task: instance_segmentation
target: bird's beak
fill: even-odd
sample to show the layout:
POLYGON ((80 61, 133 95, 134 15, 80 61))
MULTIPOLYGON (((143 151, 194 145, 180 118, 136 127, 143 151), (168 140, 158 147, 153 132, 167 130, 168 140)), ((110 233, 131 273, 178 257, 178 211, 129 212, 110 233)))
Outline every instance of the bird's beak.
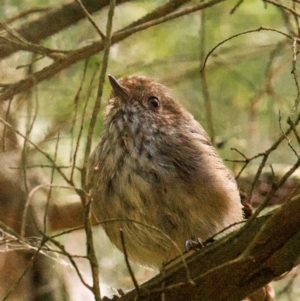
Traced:
POLYGON ((121 97, 123 100, 127 100, 129 99, 129 95, 125 88, 121 85, 118 82, 113 76, 109 74, 108 76, 114 95, 117 96, 121 97))

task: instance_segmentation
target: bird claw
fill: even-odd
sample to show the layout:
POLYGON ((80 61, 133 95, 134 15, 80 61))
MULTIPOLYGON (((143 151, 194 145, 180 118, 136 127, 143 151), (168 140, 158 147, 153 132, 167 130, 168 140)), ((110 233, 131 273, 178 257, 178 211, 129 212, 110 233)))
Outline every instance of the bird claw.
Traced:
POLYGON ((188 253, 191 250, 196 250, 204 248, 205 245, 204 244, 202 240, 200 239, 202 238, 197 238, 197 241, 191 240, 187 240, 185 243, 185 247, 188 253))

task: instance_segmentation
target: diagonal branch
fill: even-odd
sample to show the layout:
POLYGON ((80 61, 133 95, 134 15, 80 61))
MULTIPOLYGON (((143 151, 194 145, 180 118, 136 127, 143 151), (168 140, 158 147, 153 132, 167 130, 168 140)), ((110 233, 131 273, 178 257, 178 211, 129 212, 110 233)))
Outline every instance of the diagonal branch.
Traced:
MULTIPOLYGON (((272 212, 270 215, 258 218, 245 230, 238 231, 219 240, 190 256, 186 260, 194 285, 183 281, 183 268, 181 263, 167 268, 164 273, 164 277, 160 274, 140 286, 140 300, 160 300, 162 292, 166 301, 173 300, 192 300, 205 301, 209 300, 224 301, 239 301, 281 275, 289 271, 299 263, 300 250, 298 246, 300 242, 300 225, 298 214, 300 207, 300 198, 299 196, 272 212)), ((134 289, 119 300, 122 301, 130 301, 137 297, 137 293, 134 289)))
MULTIPOLYGON (((104 43, 102 40, 74 51, 67 55, 65 55, 63 59, 56 61, 50 65, 28 77, 22 80, 12 84, 0 84, 0 100, 6 100, 17 94, 31 89, 34 85, 39 83, 44 80, 51 78, 55 74, 77 62, 89 57, 104 49, 104 43)), ((180 17, 215 5, 226 0, 212 0, 207 2, 195 5, 180 11, 174 12, 178 6, 174 6, 174 1, 167 2, 169 14, 166 16, 160 17, 161 7, 156 8, 152 13, 147 15, 143 18, 134 23, 134 26, 117 32, 111 37, 111 44, 115 44, 137 32, 144 30, 151 27, 180 17), (153 19, 149 20, 149 15, 153 19)), ((166 4, 163 6, 165 14, 167 10, 166 4)), ((186 2, 186 0, 182 0, 182 2, 186 2)))
MULTIPOLYGON (((73 2, 48 10, 41 15, 41 17, 25 23, 19 27, 14 29, 17 33, 30 43, 38 44, 42 40, 72 25, 86 17, 85 13, 77 2, 73 0, 73 2)), ((109 0, 83 0, 82 3, 88 12, 91 14, 109 5, 109 0)), ((6 41, 0 41, 0 60, 12 54, 20 49, 13 44, 6 41)), ((117 0, 117 4, 128 2, 131 0, 117 0)), ((1 36, 4 37, 9 38, 11 34, 7 33, 1 36)))

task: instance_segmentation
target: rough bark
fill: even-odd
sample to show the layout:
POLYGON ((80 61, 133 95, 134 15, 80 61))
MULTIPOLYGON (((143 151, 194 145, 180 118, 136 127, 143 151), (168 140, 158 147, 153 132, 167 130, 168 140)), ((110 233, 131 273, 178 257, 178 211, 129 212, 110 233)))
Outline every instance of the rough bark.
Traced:
MULTIPOLYGON (((163 293, 165 300, 197 300, 236 301, 241 300, 250 294, 299 264, 300 224, 298 213, 300 209, 300 196, 293 200, 289 201, 269 215, 260 218, 251 222, 235 233, 211 244, 203 249, 186 258, 187 269, 181 262, 165 270, 165 271, 141 286, 139 290, 140 300, 160 300, 163 293)), ((138 294, 138 290, 133 290, 120 299, 120 301, 134 300, 138 294)))

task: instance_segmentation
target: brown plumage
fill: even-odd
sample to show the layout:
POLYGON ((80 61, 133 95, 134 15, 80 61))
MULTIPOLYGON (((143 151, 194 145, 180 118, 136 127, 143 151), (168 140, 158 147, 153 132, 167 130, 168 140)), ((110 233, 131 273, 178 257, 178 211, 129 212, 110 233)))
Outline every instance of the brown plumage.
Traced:
POLYGON ((226 227, 242 220, 242 208, 236 182, 216 152, 203 128, 182 106, 170 97, 166 88, 162 85, 142 76, 133 76, 117 81, 110 76, 113 92, 106 110, 102 136, 99 143, 91 155, 88 170, 88 181, 90 185, 94 212, 98 220, 117 219, 121 220, 102 224, 112 242, 122 251, 119 229, 123 228, 129 257, 133 260, 147 266, 161 267, 162 263, 179 254, 171 240, 177 244, 180 250, 184 250, 185 241, 192 238, 200 238, 204 240, 226 227))

